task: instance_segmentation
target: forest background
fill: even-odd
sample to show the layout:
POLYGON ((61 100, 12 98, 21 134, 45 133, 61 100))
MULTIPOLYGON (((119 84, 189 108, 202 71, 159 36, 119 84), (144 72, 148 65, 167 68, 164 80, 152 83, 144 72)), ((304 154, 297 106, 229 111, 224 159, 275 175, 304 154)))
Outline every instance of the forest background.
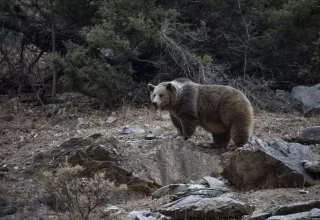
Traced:
POLYGON ((210 84, 214 83, 231 85, 244 91, 255 105, 266 107, 265 98, 273 99, 272 90, 281 89, 290 91, 293 86, 314 84, 320 81, 319 69, 320 65, 320 0, 143 0, 15 0, 1 0, 0 8, 0 94, 31 93, 45 105, 51 97, 51 102, 55 100, 55 94, 65 91, 78 91, 86 95, 100 99, 101 106, 117 106, 125 103, 143 104, 148 102, 147 82, 157 83, 164 80, 171 80, 177 77, 187 77, 199 83, 210 84))

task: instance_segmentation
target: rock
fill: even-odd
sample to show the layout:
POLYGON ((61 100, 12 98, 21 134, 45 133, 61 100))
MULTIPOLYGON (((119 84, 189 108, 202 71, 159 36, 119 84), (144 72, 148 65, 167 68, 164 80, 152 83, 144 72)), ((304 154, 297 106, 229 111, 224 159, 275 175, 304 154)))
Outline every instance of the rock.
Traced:
POLYGON ((188 188, 187 190, 179 192, 177 192, 172 196, 171 197, 172 200, 177 200, 191 195, 195 196, 198 195, 198 196, 211 198, 224 195, 224 196, 228 194, 227 193, 231 192, 230 189, 226 188, 217 188, 213 189, 209 188, 202 189, 192 188, 188 188))
POLYGON ((48 168, 57 167, 62 163, 67 161, 73 165, 79 164, 85 168, 85 174, 91 175, 95 172, 103 171, 106 177, 118 184, 127 184, 130 190, 136 191, 150 195, 158 188, 176 182, 186 183, 212 174, 221 172, 222 169, 219 164, 219 157, 202 152, 194 142, 176 139, 170 140, 146 140, 142 139, 138 142, 128 143, 121 142, 114 138, 107 138, 104 136, 99 136, 95 139, 90 136, 86 138, 73 138, 46 152, 42 152, 34 157, 33 167, 43 168, 44 166, 48 166, 48 168))
MULTIPOLYGON (((174 194, 174 193, 186 191, 188 188, 188 184, 171 184, 162 187, 156 190, 152 195, 152 199, 157 198, 159 198, 168 194, 174 194)), ((204 186, 200 185, 201 186, 204 188, 205 188, 204 186)))
POLYGON ((218 188, 222 187, 227 188, 226 184, 222 181, 216 178, 210 176, 206 176, 202 178, 208 183, 210 189, 211 188, 218 188))
POLYGON ((167 216, 169 216, 175 219, 224 219, 239 218, 243 216, 251 213, 249 205, 245 203, 235 200, 231 198, 218 197, 214 198, 204 198, 198 195, 191 195, 169 203, 157 209, 157 211, 167 216))
POLYGON ((302 139, 308 140, 319 141, 320 143, 320 126, 312 126, 314 127, 309 127, 300 131, 299 137, 302 139))
POLYGON ((78 122, 76 126, 76 129, 82 128, 86 129, 84 128, 88 128, 93 124, 88 121, 86 121, 86 120, 82 118, 78 118, 77 120, 78 122))
POLYGON ((67 103, 63 103, 49 104, 45 105, 45 113, 46 117, 51 117, 56 116, 60 118, 60 119, 64 119, 69 117, 69 113, 68 113, 72 106, 72 103, 68 102, 67 103))
POLYGON ((291 92, 291 104, 297 109, 301 111, 304 115, 309 116, 313 114, 317 114, 320 113, 320 83, 310 87, 306 86, 298 86, 293 88, 291 92))
POLYGON ((154 134, 150 131, 149 131, 145 137, 146 140, 152 140, 156 138, 154 134))
POLYGON ((154 213, 144 210, 146 211, 133 211, 129 213, 125 219, 126 220, 170 220, 171 218, 165 216, 160 214, 161 213, 154 213))
POLYGON ((225 166, 221 175, 231 183, 241 189, 255 189, 287 187, 300 187, 309 186, 315 184, 315 181, 311 175, 305 171, 301 163, 301 160, 309 160, 313 161, 318 156, 314 155, 308 146, 295 143, 288 143, 280 139, 264 142, 257 138, 253 138, 247 146, 240 148, 235 152, 231 156, 228 163, 225 166))
POLYGON ((125 212, 125 210, 116 206, 111 205, 103 209, 103 216, 102 216, 103 218, 108 217, 115 216, 119 216, 120 214, 125 212))
POLYGON ((308 194, 310 192, 306 190, 299 190, 299 193, 302 194, 308 194))
POLYGON ((159 212, 174 219, 211 219, 238 218, 244 215, 251 213, 251 207, 247 204, 236 200, 232 198, 231 190, 225 186, 223 182, 212 177, 212 179, 207 176, 204 184, 171 184, 168 186, 163 187, 157 190, 153 195, 153 197, 159 197, 169 193, 173 194, 170 202, 156 209, 159 212))
POLYGON ((117 117, 113 116, 110 116, 108 117, 106 122, 109 124, 110 124, 117 120, 117 117))
POLYGON ((320 219, 320 208, 319 210, 320 205, 320 201, 314 200, 310 200, 312 201, 302 202, 298 202, 279 206, 273 209, 273 211, 267 213, 263 213, 253 214, 251 216, 247 216, 242 219, 245 220, 288 220, 309 219, 320 219))
POLYGON ((254 214, 250 216, 246 216, 242 219, 245 220, 265 220, 272 216, 272 214, 271 213, 267 213, 263 212, 264 213, 256 213, 258 214, 252 213, 254 214))
POLYGON ((303 166, 306 171, 310 173, 316 173, 314 174, 320 173, 320 166, 319 161, 312 161, 312 162, 307 160, 303 160, 302 163, 303 166))
POLYGON ((214 197, 219 196, 230 191, 231 190, 225 187, 221 187, 209 188, 203 185, 199 184, 171 184, 166 186, 162 187, 157 190, 152 194, 152 198, 159 198, 167 194, 174 194, 174 196, 170 197, 174 200, 175 200, 191 195, 199 195, 209 197, 214 197))
POLYGON ((312 209, 312 210, 305 212, 303 212, 295 214, 285 215, 277 216, 273 216, 267 219, 270 220, 291 220, 314 219, 320 219, 320 209, 312 209))
POLYGON ((0 198, 0 217, 4 217, 6 216, 15 214, 17 212, 17 208, 14 206, 7 203, 4 199, 0 198))
POLYGON ((122 134, 138 133, 143 133, 144 131, 144 130, 136 126, 125 126, 122 130, 122 134))
POLYGON ((312 201, 302 202, 298 202, 280 206, 276 208, 272 211, 273 216, 280 215, 287 215, 301 212, 305 212, 315 208, 319 209, 320 207, 320 200, 310 200, 312 201))
POLYGON ((170 113, 161 115, 162 120, 170 120, 170 115, 168 114, 170 113))
POLYGON ((131 160, 126 160, 125 166, 134 170, 137 175, 143 178, 151 179, 160 186, 171 184, 177 182, 184 183, 189 182, 192 180, 197 180, 205 176, 220 172, 221 168, 219 165, 219 158, 220 157, 201 152, 195 143, 179 139, 165 140, 158 140, 152 141, 146 141, 146 145, 140 150, 134 148, 128 149, 128 153, 132 156, 131 160))

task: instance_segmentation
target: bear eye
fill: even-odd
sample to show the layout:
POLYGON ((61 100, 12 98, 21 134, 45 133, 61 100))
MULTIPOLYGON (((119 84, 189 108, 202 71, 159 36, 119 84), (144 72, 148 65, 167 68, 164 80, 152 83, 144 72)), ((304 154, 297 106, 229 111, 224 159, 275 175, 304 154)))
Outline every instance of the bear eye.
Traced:
POLYGON ((160 94, 159 97, 162 98, 163 96, 163 94, 160 94))
POLYGON ((155 93, 153 96, 154 99, 155 95, 155 93))

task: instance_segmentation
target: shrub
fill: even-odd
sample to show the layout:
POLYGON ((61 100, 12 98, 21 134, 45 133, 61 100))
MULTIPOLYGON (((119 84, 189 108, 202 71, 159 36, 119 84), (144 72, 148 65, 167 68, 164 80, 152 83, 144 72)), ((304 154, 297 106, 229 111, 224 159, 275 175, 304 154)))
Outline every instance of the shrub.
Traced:
POLYGON ((121 185, 117 188, 114 183, 105 179, 103 173, 97 173, 92 178, 84 177, 79 177, 84 168, 78 165, 73 167, 67 164, 67 165, 57 169, 55 173, 46 171, 42 173, 45 192, 51 199, 54 210, 63 212, 71 219, 79 219, 88 220, 98 208, 111 202, 115 202, 126 197, 128 188, 124 185, 121 185))

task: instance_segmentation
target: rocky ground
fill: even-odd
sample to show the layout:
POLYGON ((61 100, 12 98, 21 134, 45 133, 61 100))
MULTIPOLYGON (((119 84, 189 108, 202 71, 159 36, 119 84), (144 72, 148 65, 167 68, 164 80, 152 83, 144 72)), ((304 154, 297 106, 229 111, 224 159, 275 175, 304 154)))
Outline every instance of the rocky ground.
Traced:
MULTIPOLYGON (((39 177, 40 168, 34 166, 35 156, 42 152, 46 152, 56 148, 64 142, 74 137, 86 137, 99 133, 106 137, 113 137, 119 141, 129 143, 133 145, 146 143, 145 136, 148 131, 161 138, 171 138, 175 131, 167 115, 148 108, 135 108, 126 106, 120 109, 110 111, 106 110, 94 110, 87 105, 73 100, 72 104, 67 107, 63 114, 48 117, 48 112, 40 107, 33 107, 29 104, 22 103, 15 99, 10 100, 6 97, 1 97, 0 104, 0 205, 0 219, 1 213, 15 213, 11 215, 2 214, 2 219, 56 219, 55 212, 43 204, 43 187, 39 177), (122 134, 124 126, 136 126, 138 130, 135 134, 122 134)), ((320 125, 320 117, 304 117, 298 113, 273 113, 256 110, 255 115, 255 135, 262 139, 279 138, 288 139, 297 137, 301 129, 311 126, 320 125)), ((304 195, 298 191, 303 188, 284 188, 260 190, 235 190, 239 197, 246 201, 256 201, 257 210, 264 210, 272 206, 298 201, 306 201, 312 199, 320 199, 320 184, 304 189, 310 192, 304 195)), ((157 207, 169 198, 164 197, 153 201, 150 196, 135 195, 134 200, 130 199, 124 203, 115 204, 126 213, 133 210, 147 209, 157 207)), ((197 134, 190 140, 199 143, 205 143, 211 140, 210 135, 198 128, 197 134)), ((313 152, 320 153, 320 145, 311 145, 313 152)), ((42 164, 45 170, 47 164, 42 164)))

